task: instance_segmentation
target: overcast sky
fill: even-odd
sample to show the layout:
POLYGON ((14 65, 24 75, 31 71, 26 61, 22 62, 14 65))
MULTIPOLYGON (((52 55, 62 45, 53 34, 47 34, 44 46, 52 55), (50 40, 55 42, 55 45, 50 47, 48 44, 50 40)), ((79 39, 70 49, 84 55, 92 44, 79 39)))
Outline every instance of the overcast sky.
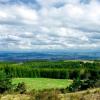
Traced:
POLYGON ((60 50, 58 49, 67 50, 90 50, 94 49, 95 50, 100 49, 100 0, 0 0, 0 50, 15 50, 13 51, 20 50, 60 50))

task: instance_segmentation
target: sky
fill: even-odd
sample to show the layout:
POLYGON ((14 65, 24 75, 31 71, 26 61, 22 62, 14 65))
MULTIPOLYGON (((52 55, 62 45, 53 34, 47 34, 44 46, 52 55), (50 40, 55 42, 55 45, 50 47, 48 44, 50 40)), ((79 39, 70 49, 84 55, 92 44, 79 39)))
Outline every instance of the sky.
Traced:
POLYGON ((3 51, 7 50, 7 51, 11 50, 15 51, 17 50, 22 51, 35 50, 33 51, 44 50, 84 50, 99 50, 100 48, 100 0, 0 0, 0 50, 3 51))

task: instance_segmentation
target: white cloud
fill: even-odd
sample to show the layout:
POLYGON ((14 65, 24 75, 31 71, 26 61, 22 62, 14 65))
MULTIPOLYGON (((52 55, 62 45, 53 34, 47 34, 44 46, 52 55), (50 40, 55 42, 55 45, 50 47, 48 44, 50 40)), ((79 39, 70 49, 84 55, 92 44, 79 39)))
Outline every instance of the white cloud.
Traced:
POLYGON ((10 24, 36 24, 37 19, 38 21, 38 16, 36 10, 32 9, 31 8, 24 5, 11 5, 13 6, 7 5, 5 8, 5 5, 2 5, 0 8, 0 22, 8 24, 12 23, 10 24))
POLYGON ((19 17, 19 18, 27 23, 27 22, 32 23, 36 22, 38 20, 38 16, 36 11, 33 9, 23 6, 18 6, 14 7, 14 9, 15 13, 16 11, 16 16, 19 17))
POLYGON ((5 4, 7 5, 1 4, 0 5, 0 49, 10 49, 14 50, 17 49, 21 49, 25 50, 29 49, 33 49, 37 50, 42 49, 90 49, 94 48, 92 49, 100 48, 100 21, 100 13, 99 8, 100 10, 100 5, 99 1, 95 0, 90 0, 92 1, 88 4, 84 4, 79 2, 81 0, 37 0, 37 2, 41 5, 41 9, 34 9, 30 7, 26 3, 26 5, 22 3, 21 5, 17 4, 15 5, 5 4))

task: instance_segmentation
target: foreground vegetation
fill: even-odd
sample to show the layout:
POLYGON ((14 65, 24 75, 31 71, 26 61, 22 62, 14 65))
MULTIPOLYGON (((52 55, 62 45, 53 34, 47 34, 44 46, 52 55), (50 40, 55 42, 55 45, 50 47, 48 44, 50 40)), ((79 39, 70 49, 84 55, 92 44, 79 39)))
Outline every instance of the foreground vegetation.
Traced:
POLYGON ((54 91, 50 91, 49 93, 47 92, 43 92, 41 93, 42 92, 35 94, 36 93, 28 94, 20 94, 16 93, 15 95, 15 93, 11 94, 4 94, 0 95, 0 100, 100 100, 100 88, 96 88, 98 89, 89 89, 84 91, 72 93, 61 94, 60 92, 54 91))
POLYGON ((60 99, 58 100, 100 100, 100 88, 96 88, 98 89, 89 89, 84 91, 72 93, 61 94, 59 95, 60 99))

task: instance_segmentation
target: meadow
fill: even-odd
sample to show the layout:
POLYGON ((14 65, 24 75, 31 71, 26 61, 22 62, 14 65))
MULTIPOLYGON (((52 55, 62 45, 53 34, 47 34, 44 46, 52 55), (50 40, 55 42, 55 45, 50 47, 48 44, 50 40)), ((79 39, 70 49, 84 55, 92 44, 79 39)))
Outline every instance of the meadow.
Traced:
POLYGON ((26 84, 26 89, 29 91, 34 89, 37 90, 49 89, 53 89, 51 88, 55 89, 58 88, 56 89, 64 88, 68 87, 72 82, 72 80, 64 79, 57 79, 43 78, 15 78, 11 81, 13 81, 13 84, 17 84, 23 82, 26 84))

